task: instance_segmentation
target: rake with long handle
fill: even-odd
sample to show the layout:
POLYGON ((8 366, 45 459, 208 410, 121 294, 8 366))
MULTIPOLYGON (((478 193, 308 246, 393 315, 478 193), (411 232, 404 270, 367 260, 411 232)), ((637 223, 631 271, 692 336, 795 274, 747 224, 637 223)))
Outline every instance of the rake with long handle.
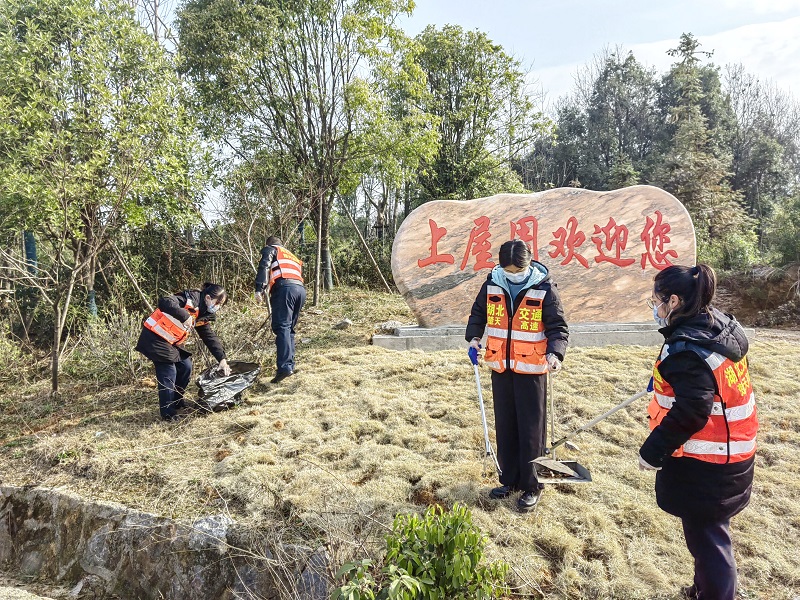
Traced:
POLYGON ((556 441, 552 441, 550 448, 546 450, 555 458, 555 449, 560 446, 568 442, 579 434, 591 428, 595 425, 621 409, 626 407, 638 399, 650 393, 648 390, 642 390, 618 405, 587 423, 578 429, 563 437, 556 441))
MULTIPOLYGON (((537 468, 537 476, 540 483, 586 483, 591 482, 591 475, 588 470, 576 461, 557 461, 555 455, 555 449, 562 445, 571 445, 570 439, 589 429, 616 412, 626 407, 638 399, 652 392, 652 379, 647 389, 639 392, 569 434, 551 442, 551 446, 545 449, 545 456, 537 458, 533 462, 536 467, 542 467, 543 469, 537 468)), ((551 416, 551 441, 555 436, 553 432, 552 403, 552 390, 548 389, 548 395, 550 400, 551 416)))

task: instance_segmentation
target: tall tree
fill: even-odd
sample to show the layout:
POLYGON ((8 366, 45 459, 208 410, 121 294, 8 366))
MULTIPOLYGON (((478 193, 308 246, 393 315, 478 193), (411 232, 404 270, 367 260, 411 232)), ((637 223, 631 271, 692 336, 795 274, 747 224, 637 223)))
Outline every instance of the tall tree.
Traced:
POLYGON ((456 25, 446 25, 440 31, 430 25, 415 39, 422 47, 418 60, 427 77, 427 92, 423 99, 423 110, 437 117, 439 122, 439 149, 433 160, 423 162, 419 180, 422 201, 443 198, 469 199, 501 191, 523 191, 518 176, 511 169, 512 162, 520 159, 531 147, 538 133, 547 121, 534 107, 520 62, 506 53, 501 46, 493 43, 486 34, 478 31, 466 31, 456 25))
POLYGON ((736 116, 736 124, 731 141, 732 157, 732 186, 742 194, 745 206, 756 220, 761 250, 767 250, 768 244, 764 236, 767 225, 775 209, 785 198, 790 197, 800 188, 800 105, 789 96, 771 85, 746 72, 741 65, 730 65, 725 69, 724 87, 736 116))
MULTIPOLYGON (((334 197, 344 177, 350 174, 349 163, 372 149, 357 138, 365 134, 362 117, 373 109, 380 110, 383 104, 373 100, 378 92, 374 74, 407 40, 394 23, 399 14, 411 12, 411 0, 296 0, 289 2, 263 2, 256 0, 186 0, 178 14, 179 48, 184 58, 183 69, 194 83, 206 130, 222 140, 235 161, 256 161, 275 184, 287 190, 315 222, 321 247, 322 274, 316 278, 315 301, 321 277, 326 287, 331 285, 329 230, 334 197)), ((420 76, 409 70, 396 76, 410 80, 420 76)))
MULTIPOLYGON (((640 176, 646 177, 649 171, 660 129, 660 116, 657 109, 658 87, 655 72, 642 66, 630 52, 624 56, 619 48, 613 51, 606 49, 578 73, 574 93, 562 101, 558 108, 557 129, 557 143, 553 153, 553 160, 564 165, 562 172, 589 189, 604 190, 636 183, 640 176)), ((558 180, 556 186, 567 182, 558 180)))
POLYGON ((675 128, 671 142, 656 178, 663 187, 680 199, 692 216, 698 241, 698 253, 701 259, 726 267, 753 259, 754 239, 752 224, 741 204, 739 194, 732 190, 729 181, 731 158, 722 142, 725 136, 710 126, 710 120, 703 109, 724 102, 716 98, 710 98, 707 89, 720 89, 719 83, 709 86, 702 80, 709 72, 701 68, 700 60, 710 54, 699 50, 700 42, 690 34, 682 34, 678 47, 668 52, 678 59, 667 76, 672 84, 663 86, 672 92, 673 103, 669 109, 669 117, 675 128))
POLYGON ((181 84, 167 55, 139 26, 129 5, 119 0, 9 0, 0 4, 0 171, 0 232, 7 240, 23 229, 37 237, 39 254, 37 270, 31 272, 25 260, 4 245, 1 252, 17 280, 36 288, 53 313, 52 389, 57 392, 63 333, 76 287, 84 285, 92 299, 100 254, 128 228, 163 219, 185 220, 199 184, 197 154, 192 125, 180 103, 181 84))

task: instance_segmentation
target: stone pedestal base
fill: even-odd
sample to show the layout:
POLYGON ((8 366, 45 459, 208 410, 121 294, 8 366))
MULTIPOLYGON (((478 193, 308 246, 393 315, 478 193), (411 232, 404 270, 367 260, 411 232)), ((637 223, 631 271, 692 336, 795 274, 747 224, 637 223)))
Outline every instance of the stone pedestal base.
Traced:
MULTIPOLYGON (((655 323, 578 323, 570 325, 570 346, 581 347, 615 345, 634 345, 657 346, 664 341, 655 323)), ((466 348, 467 344, 464 338, 465 327, 460 326, 425 328, 414 326, 396 327, 394 334, 382 335, 374 335, 371 341, 374 345, 394 350, 408 350, 417 349, 425 351, 431 351, 466 348)), ((755 329, 745 329, 749 339, 755 335, 755 329)))

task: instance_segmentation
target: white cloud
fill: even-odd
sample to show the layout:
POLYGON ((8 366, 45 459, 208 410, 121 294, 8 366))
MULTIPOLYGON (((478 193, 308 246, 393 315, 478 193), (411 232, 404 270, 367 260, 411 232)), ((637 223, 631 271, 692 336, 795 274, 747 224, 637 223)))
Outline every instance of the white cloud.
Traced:
MULTIPOLYGON (((748 25, 707 36, 697 36, 702 44, 701 49, 715 52, 710 60, 721 67, 727 64, 742 63, 747 71, 763 80, 771 80, 780 88, 796 96, 800 94, 800 16, 779 21, 748 25)), ((572 63, 534 71, 533 75, 539 80, 548 94, 548 98, 553 101, 571 90, 576 72, 582 67, 582 63, 572 63)), ((623 47, 632 52, 640 62, 655 67, 660 73, 666 71, 674 60, 666 54, 668 49, 676 47, 679 40, 675 38, 642 44, 637 44, 623 47)), ((725 0, 733 5, 739 0, 725 0)), ((800 0, 794 0, 794 4, 800 5, 800 0)), ((788 0, 782 4, 792 4, 788 0)), ((592 59, 587 57, 586 62, 592 59)))
POLYGON ((773 14, 792 10, 800 8, 800 0, 723 0, 722 5, 726 8, 732 10, 747 10, 752 11, 757 14, 773 14))

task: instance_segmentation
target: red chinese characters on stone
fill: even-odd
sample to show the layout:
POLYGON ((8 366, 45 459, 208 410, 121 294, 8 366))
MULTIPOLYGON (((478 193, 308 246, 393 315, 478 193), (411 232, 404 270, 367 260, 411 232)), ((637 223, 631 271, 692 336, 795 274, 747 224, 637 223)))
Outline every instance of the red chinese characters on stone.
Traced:
POLYGON ((575 251, 584 243, 586 238, 583 232, 577 231, 578 223, 576 217, 572 216, 567 220, 567 228, 561 227, 553 233, 555 240, 548 244, 554 246, 554 250, 547 253, 552 259, 562 255, 565 259, 559 264, 566 265, 574 258, 586 268, 590 268, 587 260, 580 254, 575 251))
POLYGON ((677 259, 679 254, 674 250, 663 251, 664 245, 670 242, 668 234, 672 227, 667 223, 662 221, 663 216, 660 211, 655 211, 656 219, 654 220, 648 216, 646 220, 646 224, 640 238, 644 242, 645 248, 645 252, 641 254, 641 268, 645 270, 648 260, 657 270, 662 270, 673 265, 668 258, 677 259))
POLYGON ((491 243, 488 241, 491 235, 489 231, 490 222, 489 218, 485 216, 481 216, 474 220, 475 226, 471 230, 464 257, 460 266, 461 271, 465 269, 471 253, 476 259, 474 267, 474 271, 478 271, 485 268, 492 268, 496 265, 491 259, 491 243))
POLYGON ((594 234, 591 239, 596 246, 599 254, 594 259, 596 263, 604 262, 608 262, 620 267, 626 267, 636 263, 635 259, 631 258, 621 258, 621 253, 626 247, 629 233, 628 228, 624 225, 616 223, 613 217, 610 217, 606 226, 601 228, 598 224, 594 224, 594 234), (614 256, 609 256, 605 252, 614 250, 614 256), (598 236, 602 233, 603 237, 598 236))
POLYGON ((527 216, 515 221, 510 221, 510 240, 518 238, 530 246, 533 255, 533 259, 538 261, 538 244, 537 240, 538 232, 538 222, 536 218, 531 216, 527 216))
POLYGON ((424 267, 433 264, 441 263, 454 264, 454 257, 450 254, 439 254, 437 246, 442 237, 447 233, 446 227, 438 227, 434 220, 429 219, 429 224, 431 232, 431 239, 430 254, 427 258, 418 260, 418 267, 424 267))

